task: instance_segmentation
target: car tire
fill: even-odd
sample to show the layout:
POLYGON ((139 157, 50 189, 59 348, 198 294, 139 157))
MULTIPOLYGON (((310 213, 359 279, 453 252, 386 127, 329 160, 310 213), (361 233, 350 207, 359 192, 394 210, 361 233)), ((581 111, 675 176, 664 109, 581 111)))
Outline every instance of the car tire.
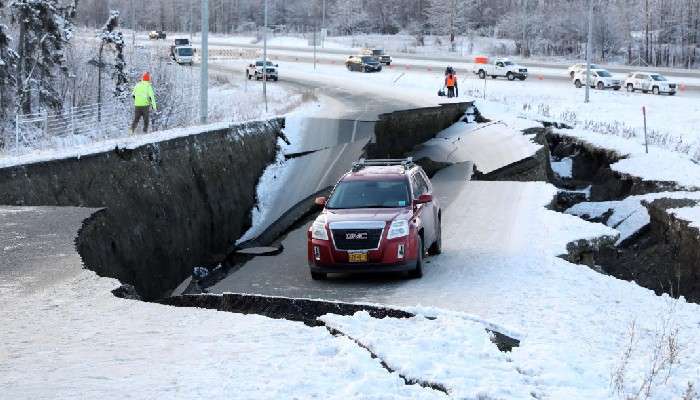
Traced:
POLYGON ((312 281, 313 280, 319 281, 323 280, 326 280, 327 278, 327 274, 325 273, 315 272, 311 272, 312 281))
POLYGON ((642 90, 643 93, 646 94, 648 93, 648 90, 642 90))
POLYGON ((478 73, 478 75, 480 79, 484 79, 486 78, 486 74, 484 70, 480 70, 478 73))
POLYGON ((613 88, 615 91, 619 91, 621 88, 622 87, 616 86, 613 88))
POLYGON ((675 92, 669 92, 669 94, 668 92, 669 96, 673 96, 677 93, 675 92))
POLYGON ((409 277, 415 279, 423 277, 423 259, 424 249, 423 238, 419 236, 418 239, 419 246, 418 249, 418 253, 416 263, 416 268, 409 272, 409 277))
POLYGON ((513 81, 515 78, 514 74, 512 72, 508 72, 506 76, 509 81, 513 81))
POLYGON ((272 79, 276 82, 278 81, 278 77, 276 76, 272 79))
POLYGON ((492 79, 496 79, 498 77, 496 75, 492 75, 491 77, 492 79))
POLYGON ((431 246, 428 251, 429 256, 430 255, 438 255, 442 253, 441 242, 441 235, 442 237, 441 228, 441 222, 439 219, 437 230, 437 237, 435 241, 431 246))
POLYGON ((596 85, 596 88, 599 90, 604 90, 604 85, 603 83, 599 81, 596 85))
POLYGON ((658 87, 656 86, 655 85, 652 89, 652 93, 655 95, 659 95, 660 93, 660 91, 658 87))
POLYGON ((391 65, 391 62, 387 62, 386 65, 389 66, 391 65))
POLYGON ((576 88, 581 88, 582 86, 582 84, 580 80, 578 79, 576 80, 575 80, 574 84, 576 88))
POLYGON ((573 81, 575 74, 572 70, 569 74, 571 80, 572 79, 573 81))
POLYGON ((524 81, 526 80, 526 76, 522 76, 518 78, 520 81, 524 81))
POLYGON ((630 83, 629 85, 628 83, 626 87, 628 92, 632 92, 632 93, 634 92, 634 88, 633 84, 630 83))

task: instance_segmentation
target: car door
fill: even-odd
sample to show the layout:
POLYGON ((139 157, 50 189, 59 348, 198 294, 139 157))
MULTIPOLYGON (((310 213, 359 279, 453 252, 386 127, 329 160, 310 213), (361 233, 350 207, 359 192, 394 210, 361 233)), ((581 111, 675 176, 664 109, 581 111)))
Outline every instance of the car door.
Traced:
POLYGON ((503 62, 497 62, 496 65, 495 71, 495 75, 502 75, 504 74, 504 70, 505 68, 503 62))
MULTIPOLYGON (((434 201, 429 203, 420 204, 415 206, 415 216, 421 219, 424 230, 424 241, 425 251, 436 240, 435 223, 434 201)), ((413 200, 416 200, 421 194, 430 194, 430 189, 418 171, 411 175, 411 185, 413 193, 413 200)))
POLYGON ((645 74, 639 74, 639 76, 640 86, 642 90, 650 90, 651 84, 650 80, 651 80, 649 75, 645 74))

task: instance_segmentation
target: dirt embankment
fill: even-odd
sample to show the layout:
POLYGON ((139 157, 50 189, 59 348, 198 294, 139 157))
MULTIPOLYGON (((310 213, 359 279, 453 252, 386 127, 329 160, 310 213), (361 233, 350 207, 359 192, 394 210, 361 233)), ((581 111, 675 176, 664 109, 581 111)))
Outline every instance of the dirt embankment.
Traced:
MULTIPOLYGON (((674 216, 668 209, 693 206, 697 200, 661 198, 650 202, 641 201, 650 216, 650 223, 617 245, 611 240, 603 240, 593 243, 585 241, 570 243, 566 257, 569 261, 587 265, 601 272, 626 280, 633 281, 658 293, 667 293, 673 296, 685 296, 689 301, 700 302, 700 231, 674 216)), ((572 161, 572 177, 563 179, 556 176, 552 182, 564 190, 553 203, 553 208, 562 211, 580 202, 587 201, 595 202, 621 200, 630 196, 682 190, 673 182, 645 181, 640 178, 619 173, 610 166, 624 157, 614 152, 593 146, 579 139, 545 129, 539 139, 549 147, 552 157, 558 159, 569 157, 572 161), (572 192, 588 188, 590 195, 587 200, 584 193, 572 192)), ((606 223, 611 214, 611 210, 600 217, 589 219, 593 222, 606 223)))
POLYGON ((256 185, 266 166, 274 160, 277 149, 277 139, 284 121, 276 120, 249 123, 145 145, 131 149, 116 149, 86 156, 0 169, 0 205, 28 205, 77 206, 103 208, 84 223, 77 241, 77 247, 86 267, 103 276, 113 277, 134 286, 144 299, 159 298, 189 275, 193 266, 216 263, 228 252, 231 244, 251 223, 250 211, 255 204, 256 185))

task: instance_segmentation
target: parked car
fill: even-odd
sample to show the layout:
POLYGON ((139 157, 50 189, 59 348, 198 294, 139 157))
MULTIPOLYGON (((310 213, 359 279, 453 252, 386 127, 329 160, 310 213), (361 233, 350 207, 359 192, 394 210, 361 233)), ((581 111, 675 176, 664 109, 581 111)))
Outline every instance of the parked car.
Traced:
POLYGON ((150 31, 148 35, 149 39, 153 40, 157 40, 160 39, 165 40, 167 36, 165 31, 150 31))
MULTIPOLYGON (((568 73, 569 77, 573 80, 575 75, 580 72, 585 72, 587 68, 587 64, 585 63, 577 63, 579 64, 575 64, 568 68, 568 73)), ((596 64, 590 64, 591 70, 598 69, 604 69, 604 68, 596 64)))
MULTIPOLYGON (((615 90, 619 90, 622 84, 621 80, 615 77, 608 71, 604 69, 590 70, 590 79, 589 86, 601 90, 608 88, 612 88, 615 90)), ((573 79, 574 85, 578 88, 582 88, 587 79, 587 71, 584 69, 583 71, 576 74, 573 79)))
POLYGON ((489 63, 487 59, 479 56, 478 60, 485 62, 478 62, 473 65, 473 73, 479 76, 479 78, 484 79, 488 76, 490 76, 494 79, 498 77, 505 77, 509 80, 519 79, 521 81, 526 79, 528 75, 528 71, 527 68, 521 66, 507 59, 499 58, 494 61, 489 63))
POLYGON ((389 65, 391 64, 392 60, 391 56, 385 53, 383 49, 375 48, 366 48, 361 51, 362 55, 366 55, 374 57, 382 64, 389 65))
POLYGON ((276 81, 279 79, 278 70, 279 65, 275 64, 270 61, 267 61, 265 71, 263 71, 263 60, 258 60, 254 63, 250 63, 246 69, 246 78, 251 79, 262 80, 264 77, 268 80, 272 80, 276 81))
POLYGON ((625 86, 630 93, 640 89, 643 93, 647 93, 650 91, 654 94, 659 94, 666 93, 671 96, 676 94, 677 88, 677 84, 668 80, 665 76, 657 73, 639 72, 631 72, 625 81, 625 86))
POLYGON ((378 59, 372 56, 359 55, 357 56, 349 56, 345 63, 346 66, 349 71, 372 72, 378 72, 382 70, 382 66, 378 59))
POLYGON ((309 228, 307 240, 308 263, 313 280, 325 279, 328 273, 386 272, 408 271, 412 277, 422 277, 423 259, 426 254, 439 254, 441 250, 441 209, 437 199, 433 194, 433 187, 425 172, 409 158, 404 160, 361 160, 338 181, 329 198, 322 197, 316 198, 316 204, 325 207, 309 228))

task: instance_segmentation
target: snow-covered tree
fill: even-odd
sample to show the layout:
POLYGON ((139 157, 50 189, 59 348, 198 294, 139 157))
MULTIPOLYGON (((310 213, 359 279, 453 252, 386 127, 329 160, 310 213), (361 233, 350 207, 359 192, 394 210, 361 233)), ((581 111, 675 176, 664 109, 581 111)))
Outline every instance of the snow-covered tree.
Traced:
POLYGON ((357 31, 361 31, 363 27, 367 25, 368 16, 361 0, 345 0, 341 1, 337 1, 334 6, 330 9, 330 14, 335 22, 335 28, 340 32, 347 34, 352 34, 357 31))
POLYGON ((90 63, 98 68, 98 103, 101 103, 102 81, 101 76, 105 67, 112 66, 112 71, 111 75, 115 83, 113 93, 115 97, 122 98, 126 95, 128 80, 128 76, 126 70, 126 64, 124 56, 124 40, 122 32, 116 30, 119 25, 119 11, 112 10, 108 19, 98 36, 101 40, 97 58, 90 60, 90 63), (105 48, 114 51, 114 62, 111 64, 106 63, 103 58, 105 48))
POLYGON ((10 47, 12 39, 7 32, 8 30, 6 25, 0 23, 0 117, 5 118, 7 115, 7 108, 11 105, 13 96, 12 92, 15 86, 16 80, 14 76, 18 58, 17 53, 10 47))
POLYGON ((19 29, 17 48, 18 61, 16 70, 17 92, 17 107, 20 112, 31 113, 34 97, 40 106, 54 108, 60 108, 62 104, 61 97, 54 87, 54 80, 57 70, 66 74, 64 48, 72 36, 73 25, 71 21, 75 16, 77 0, 74 0, 67 5, 63 5, 56 0, 11 0, 12 19, 19 29))

